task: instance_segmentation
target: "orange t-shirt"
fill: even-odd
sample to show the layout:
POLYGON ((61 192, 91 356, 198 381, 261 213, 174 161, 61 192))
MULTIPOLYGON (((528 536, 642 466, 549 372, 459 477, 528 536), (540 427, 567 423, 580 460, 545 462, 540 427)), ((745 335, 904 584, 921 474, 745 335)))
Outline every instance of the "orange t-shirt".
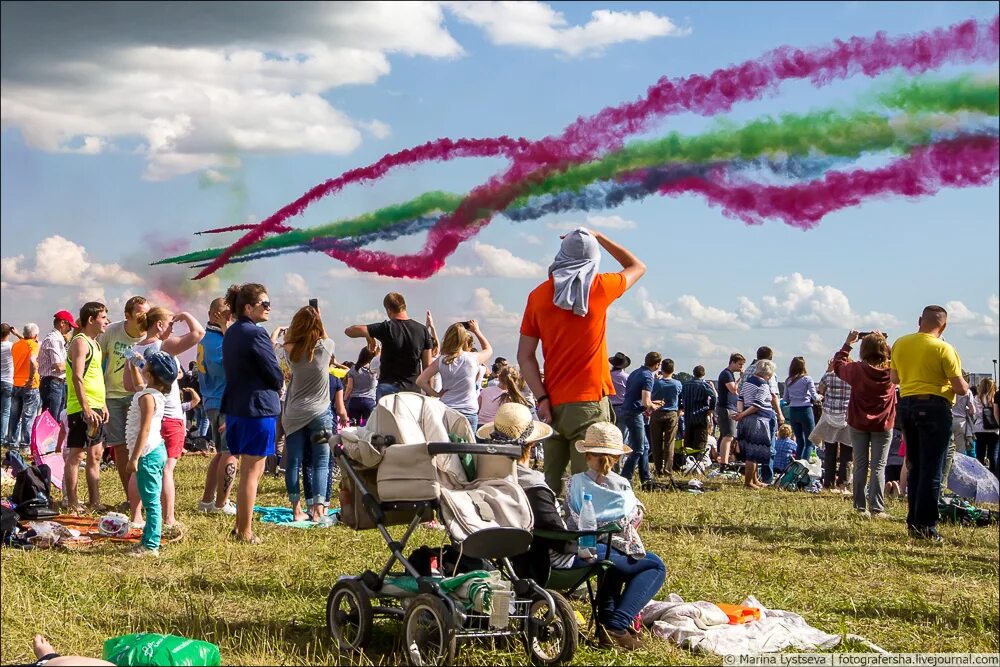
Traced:
POLYGON ((30 356, 35 356, 37 363, 37 356, 40 346, 37 340, 33 339, 23 339, 16 342, 12 347, 11 351, 14 369, 13 386, 20 387, 38 388, 40 384, 40 375, 36 372, 29 382, 30 360, 30 356))
POLYGON ((606 316, 609 305, 624 293, 627 286, 625 278, 621 273, 603 273, 596 277, 591 287, 587 316, 581 317, 554 304, 554 284, 551 277, 530 293, 523 316, 520 334, 540 339, 544 361, 544 384, 552 406, 573 402, 598 401, 605 396, 614 394, 607 357, 606 334, 606 316))

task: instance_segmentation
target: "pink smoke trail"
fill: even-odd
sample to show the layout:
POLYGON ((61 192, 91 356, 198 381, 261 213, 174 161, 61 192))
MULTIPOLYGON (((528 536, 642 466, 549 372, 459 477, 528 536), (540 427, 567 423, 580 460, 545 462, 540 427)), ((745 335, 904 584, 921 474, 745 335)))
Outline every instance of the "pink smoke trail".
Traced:
POLYGON ((725 214, 749 224, 761 224, 765 218, 780 218, 787 224, 805 229, 812 228, 830 212, 857 205, 866 200, 894 195, 912 197, 931 195, 946 187, 974 187, 988 184, 1000 175, 1000 142, 996 138, 973 137, 939 142, 915 150, 907 157, 899 159, 883 168, 848 172, 832 172, 821 178, 810 182, 785 186, 733 183, 719 177, 705 179, 693 177, 665 184, 658 189, 661 195, 676 196, 686 193, 700 193, 713 204, 720 206, 725 214))
MULTIPOLYGON (((453 140, 446 138, 435 140, 416 147, 383 156, 379 161, 367 166, 351 170, 312 188, 303 195, 256 225, 252 225, 253 231, 245 235, 222 253, 194 278, 199 279, 219 270, 236 252, 260 240, 268 233, 282 233, 292 230, 282 224, 289 218, 301 214, 307 206, 323 197, 337 193, 349 184, 380 179, 391 170, 398 167, 428 161, 447 161, 462 157, 489 157, 502 156, 511 157, 527 148, 531 144, 527 139, 502 136, 498 138, 453 140)), ((243 224, 209 231, 212 232, 244 230, 243 224)))
MULTIPOLYGON (((545 138, 534 143, 526 142, 512 159, 511 169, 474 189, 453 214, 444 217, 430 232, 423 249, 414 255, 396 256, 383 252, 366 251, 347 254, 335 249, 327 253, 357 269, 398 277, 427 278, 441 268, 446 258, 463 242, 488 223, 493 213, 512 201, 521 191, 521 180, 543 178, 555 170, 618 147, 625 137, 643 130, 658 117, 686 110, 707 115, 729 110, 736 102, 757 99, 786 79, 807 79, 817 86, 858 74, 872 77, 898 66, 914 74, 949 63, 996 62, 1000 45, 1000 15, 988 23, 971 20, 918 35, 889 38, 882 32, 870 38, 853 37, 846 42, 836 40, 832 46, 806 51, 783 46, 757 59, 704 76, 696 75, 683 79, 660 79, 641 99, 616 107, 610 107, 589 118, 581 118, 566 128, 560 136, 545 138)), ((236 242, 194 278, 202 278, 220 268, 231 256, 306 207, 309 203, 354 181, 378 179, 392 167, 428 160, 461 157, 457 153, 435 158, 433 150, 421 150, 438 142, 419 147, 420 156, 411 153, 409 160, 400 161, 399 154, 388 156, 371 166, 351 171, 319 186, 260 223, 259 227, 236 242)), ((476 156, 471 150, 463 156, 476 156)))

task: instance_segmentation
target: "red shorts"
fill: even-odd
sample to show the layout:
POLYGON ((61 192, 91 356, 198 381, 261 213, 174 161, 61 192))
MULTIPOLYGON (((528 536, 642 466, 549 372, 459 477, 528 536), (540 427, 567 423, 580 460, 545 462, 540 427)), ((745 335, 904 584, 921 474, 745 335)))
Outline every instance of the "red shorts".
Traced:
POLYGON ((184 420, 165 417, 163 417, 161 427, 161 436, 164 440, 168 459, 179 459, 183 454, 186 434, 184 420))

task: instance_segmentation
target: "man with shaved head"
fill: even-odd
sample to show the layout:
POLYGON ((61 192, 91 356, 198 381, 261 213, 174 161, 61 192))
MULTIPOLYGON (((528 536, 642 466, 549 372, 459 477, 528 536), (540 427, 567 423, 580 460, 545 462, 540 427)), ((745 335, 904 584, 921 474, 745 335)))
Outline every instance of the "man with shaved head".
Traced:
POLYGON ((907 448, 908 480, 908 505, 907 524, 910 537, 942 542, 936 528, 940 490, 947 481, 942 479, 948 447, 951 438, 952 410, 956 395, 967 395, 969 387, 962 373, 962 365, 957 351, 941 337, 947 325, 947 311, 939 305, 926 306, 918 321, 918 332, 897 338, 891 353, 891 380, 899 385, 900 395, 898 411, 907 448))
POLYGON ((225 418, 220 413, 221 399, 226 383, 222 359, 222 345, 224 333, 232 321, 232 315, 224 298, 215 298, 210 305, 205 335, 197 348, 197 368, 200 375, 200 387, 202 391, 202 399, 209 421, 216 452, 208 467, 203 495, 198 507, 202 512, 235 514, 235 507, 229 500, 232 485, 236 477, 238 466, 238 458, 229 452, 224 432, 225 418))

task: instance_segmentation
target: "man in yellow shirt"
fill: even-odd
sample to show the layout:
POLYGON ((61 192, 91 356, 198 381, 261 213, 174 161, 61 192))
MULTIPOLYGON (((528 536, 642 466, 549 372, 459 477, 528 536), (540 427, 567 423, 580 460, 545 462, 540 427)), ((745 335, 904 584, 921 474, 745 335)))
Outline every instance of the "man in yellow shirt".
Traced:
POLYGON ((962 374, 962 365, 957 351, 941 338, 947 324, 947 311, 939 305, 926 306, 918 321, 918 332, 900 337, 892 347, 890 379, 899 385, 900 397, 898 408, 907 449, 908 479, 908 506, 907 525, 911 537, 943 541, 936 529, 938 514, 938 501, 943 480, 942 475, 951 434, 951 409, 957 395, 966 395, 970 389, 962 374))

